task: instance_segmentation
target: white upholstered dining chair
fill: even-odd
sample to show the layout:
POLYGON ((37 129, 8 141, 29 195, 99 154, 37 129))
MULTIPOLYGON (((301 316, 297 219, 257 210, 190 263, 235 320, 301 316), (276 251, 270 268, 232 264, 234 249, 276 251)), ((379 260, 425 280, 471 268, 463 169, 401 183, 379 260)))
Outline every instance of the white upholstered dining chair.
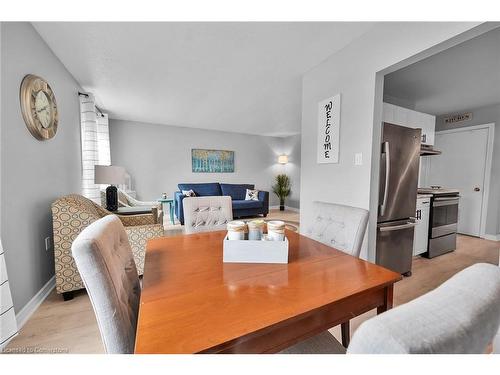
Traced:
MULTIPOLYGON (((495 336, 500 327, 500 268, 491 264, 477 263, 461 271, 435 289, 405 304, 398 306, 362 323, 355 333, 346 354, 481 354, 486 352, 490 343, 495 342, 495 336)), ((303 341, 281 352, 285 354, 320 354, 325 353, 342 354, 346 351, 333 336, 326 331, 318 335, 303 341)))
MULTIPOLYGON (((369 212, 365 209, 332 203, 315 201, 313 204, 313 217, 312 222, 306 224, 306 230, 305 235, 309 237, 339 250, 352 256, 359 257, 368 221, 369 212)), ((348 319, 347 321, 341 324, 342 343, 345 348, 349 345, 350 335, 350 323, 348 319)))
MULTIPOLYGON (((493 341, 493 353, 498 354, 500 354, 500 326, 499 329, 493 341)), ((499 254, 499 268, 500 266, 500 252, 499 254)))
POLYGON ((107 353, 133 353, 134 349, 140 294, 140 283, 132 251, 123 225, 118 217, 114 215, 108 215, 92 223, 79 234, 72 244, 72 254, 81 277, 86 288, 96 316, 104 347, 107 353))
POLYGON ((322 202, 317 201, 313 203, 313 215, 312 222, 306 224, 306 229, 304 234, 309 237, 339 250, 352 256, 359 257, 367 225, 369 212, 364 209, 332 203, 322 202))
POLYGON ((482 354, 493 340, 500 326, 500 268, 491 264, 477 263, 461 271, 434 290, 403 305, 397 307, 364 322, 355 333, 347 351, 348 354, 400 354, 482 354))
POLYGON ((201 232, 220 230, 226 229, 227 223, 233 219, 232 208, 232 201, 230 196, 206 196, 202 197, 187 197, 183 199, 184 221, 184 230, 186 234, 201 232))

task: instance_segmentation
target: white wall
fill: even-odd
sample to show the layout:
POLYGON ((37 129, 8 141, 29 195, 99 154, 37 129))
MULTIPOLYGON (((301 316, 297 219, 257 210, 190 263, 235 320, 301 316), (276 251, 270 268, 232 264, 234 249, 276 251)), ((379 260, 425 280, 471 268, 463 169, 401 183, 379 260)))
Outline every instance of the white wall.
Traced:
POLYGON ((2 237, 16 313, 29 301, 54 274, 53 250, 45 251, 44 238, 48 236, 52 237, 52 223, 50 205, 55 199, 63 195, 80 191, 81 170, 79 108, 77 91, 81 88, 29 23, 16 23, 4 22, 1 26, 1 81, 1 124, 2 128, 1 149, 1 207, 2 237), (19 99, 19 89, 23 77, 29 73, 39 75, 48 81, 55 93, 59 111, 59 123, 57 135, 49 141, 39 141, 30 134, 26 127, 21 114, 19 99))
MULTIPOLYGON (((301 224, 309 222, 312 218, 312 202, 316 200, 333 202, 371 209, 370 226, 371 243, 373 243, 375 210, 370 205, 376 195, 371 189, 372 177, 372 141, 378 144, 380 126, 374 131, 374 122, 381 123, 382 94, 381 79, 376 73, 476 26, 470 23, 384 23, 378 25, 343 49, 303 76, 303 89, 301 179, 301 224), (320 101, 337 93, 341 93, 340 159, 338 164, 316 164, 317 106, 320 101), (354 153, 363 153, 363 165, 354 167, 354 153)), ((374 260, 374 246, 370 246, 369 253, 364 249, 362 256, 374 260)), ((374 166, 374 175, 378 176, 378 169, 374 166)), ((378 177, 372 183, 378 185, 378 177)), ((378 189, 375 185, 373 191, 378 189)), ((307 226, 301 225, 301 229, 307 226)))
POLYGON ((110 139, 112 164, 123 166, 132 176, 134 188, 142 200, 154 200, 166 191, 171 197, 177 189, 177 184, 185 182, 218 182, 255 184, 257 189, 270 191, 270 205, 280 204, 271 189, 275 175, 286 171, 295 183, 290 203, 298 205, 299 199, 298 181, 300 173, 300 137, 295 136, 284 138, 259 136, 145 123, 117 120, 110 119, 110 139), (235 151, 235 173, 193 173, 191 169, 191 148, 221 149, 235 151), (290 163, 284 166, 277 163, 278 156, 283 152, 290 153, 290 163))

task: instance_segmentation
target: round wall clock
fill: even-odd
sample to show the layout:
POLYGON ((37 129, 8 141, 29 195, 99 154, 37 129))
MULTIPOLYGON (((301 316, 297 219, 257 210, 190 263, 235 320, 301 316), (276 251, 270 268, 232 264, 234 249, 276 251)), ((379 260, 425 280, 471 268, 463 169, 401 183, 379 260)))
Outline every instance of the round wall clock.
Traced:
POLYGON ((56 135, 58 123, 58 115, 56 99, 50 86, 43 78, 30 74, 25 76, 21 84, 20 93, 20 101, 23 118, 28 129, 33 136, 40 140, 48 140, 56 135))

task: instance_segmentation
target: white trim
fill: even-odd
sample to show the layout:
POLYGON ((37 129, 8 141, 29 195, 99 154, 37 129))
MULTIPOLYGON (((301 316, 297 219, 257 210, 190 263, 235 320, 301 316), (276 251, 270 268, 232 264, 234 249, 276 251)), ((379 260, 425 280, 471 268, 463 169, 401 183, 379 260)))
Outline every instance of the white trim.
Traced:
MULTIPOLYGON (((298 208, 287 206, 285 206, 285 210, 293 211, 296 212, 300 212, 300 209, 298 208)), ((270 206, 269 209, 278 209, 281 207, 278 205, 274 205, 276 206, 270 206)))
POLYGON ((33 314, 52 291, 55 287, 55 274, 35 295, 16 315, 17 325, 18 323, 18 329, 20 330, 33 314))
POLYGON ((490 189, 491 174, 492 166, 495 123, 488 123, 479 125, 456 128, 447 130, 437 131, 435 135, 442 134, 447 134, 460 132, 477 130, 486 128, 488 131, 487 146, 483 188, 484 192, 482 201, 480 225, 480 231, 479 236, 482 238, 486 238, 486 222, 490 189))
POLYGON ((480 237, 487 240, 496 241, 500 241, 500 234, 496 235, 495 235, 486 234, 482 236, 480 237))

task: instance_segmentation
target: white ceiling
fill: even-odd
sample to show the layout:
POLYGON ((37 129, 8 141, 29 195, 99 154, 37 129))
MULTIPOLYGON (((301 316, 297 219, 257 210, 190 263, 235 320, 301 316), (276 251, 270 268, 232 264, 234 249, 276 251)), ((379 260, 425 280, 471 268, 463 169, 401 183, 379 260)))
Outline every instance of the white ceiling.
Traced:
POLYGON ((107 111, 112 118, 162 124, 257 134, 284 136, 301 132, 301 75, 370 29, 373 23, 143 23, 78 23, 38 22, 33 25, 50 47, 85 90, 93 92, 101 109, 107 111))
POLYGON ((435 115, 451 114, 460 111, 500 103, 500 27, 491 31, 395 72, 385 76, 384 95, 399 99, 401 103, 413 103, 415 110, 435 115))

